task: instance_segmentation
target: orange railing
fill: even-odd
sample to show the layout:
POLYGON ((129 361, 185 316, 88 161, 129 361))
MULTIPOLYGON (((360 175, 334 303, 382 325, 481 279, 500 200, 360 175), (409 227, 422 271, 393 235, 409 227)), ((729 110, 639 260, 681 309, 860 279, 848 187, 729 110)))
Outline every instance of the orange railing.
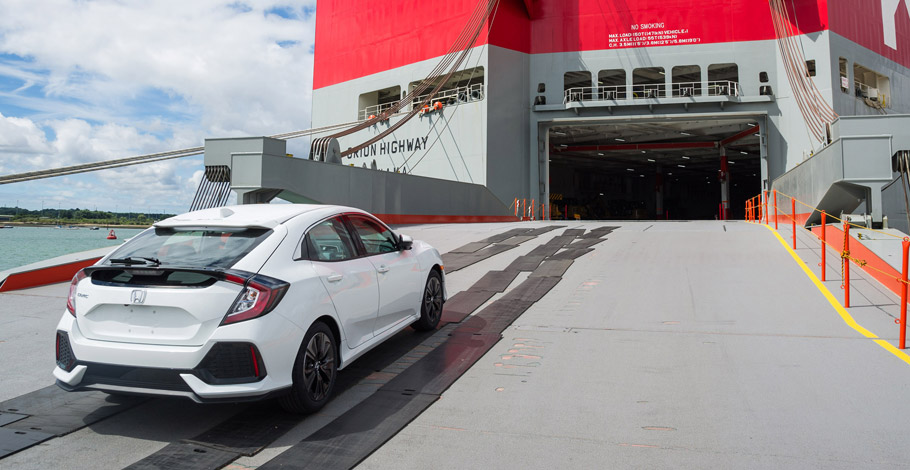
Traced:
POLYGON ((910 238, 899 236, 869 227, 861 226, 827 213, 784 193, 775 190, 769 195, 767 191, 746 201, 745 205, 747 222, 762 223, 770 226, 773 220, 775 230, 778 230, 779 222, 782 217, 789 220, 791 225, 793 249, 796 249, 796 224, 803 226, 811 214, 819 211, 821 218, 818 235, 812 230, 808 230, 820 240, 821 256, 821 281, 826 281, 826 252, 829 247, 840 254, 841 262, 841 287, 844 291, 844 308, 850 308, 850 263, 870 272, 872 276, 900 295, 900 318, 894 322, 900 324, 899 349, 906 349, 907 302, 908 292, 908 258, 910 254, 910 238), (875 266, 868 261, 851 252, 850 245, 850 226, 867 230, 886 236, 902 240, 902 272, 896 275, 894 270, 888 266, 884 269, 875 266), (836 245, 827 241, 828 218, 843 223, 843 242, 836 245), (797 214, 797 204, 808 210, 808 213, 797 214), (783 208, 789 207, 789 214, 778 204, 778 196, 782 198, 783 208))

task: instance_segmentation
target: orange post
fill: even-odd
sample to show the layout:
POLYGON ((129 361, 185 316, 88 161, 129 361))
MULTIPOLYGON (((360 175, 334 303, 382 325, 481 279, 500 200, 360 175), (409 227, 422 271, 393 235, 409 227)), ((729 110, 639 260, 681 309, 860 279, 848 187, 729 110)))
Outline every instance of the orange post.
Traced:
POLYGON ((905 349, 906 337, 907 307, 908 285, 908 252, 910 252, 910 238, 904 237, 902 244, 902 252, 903 256, 902 269, 901 302, 900 319, 899 349, 905 349))
POLYGON ((826 211, 821 211, 821 275, 821 281, 826 281, 826 211))
POLYGON ((850 278, 849 273, 849 242, 850 238, 849 233, 849 224, 845 219, 844 224, 844 253, 842 254, 843 260, 843 277, 845 296, 844 308, 850 308, 850 287, 849 282, 850 278))
POLYGON ((791 197, 791 209, 792 229, 792 233, 793 249, 796 250, 796 222, 795 203, 795 199, 791 197))
POLYGON ((535 220, 536 218, 536 210, 535 199, 532 198, 531 203, 531 208, 530 206, 531 212, 531 220, 535 220))
POLYGON ((776 230, 778 230, 778 215, 777 196, 777 192, 775 189, 773 192, 774 218, 775 231, 776 230))
POLYGON ((763 211, 765 223, 766 225, 770 224, 770 219, 768 215, 768 193, 767 191, 763 191, 763 193, 764 211, 763 211))

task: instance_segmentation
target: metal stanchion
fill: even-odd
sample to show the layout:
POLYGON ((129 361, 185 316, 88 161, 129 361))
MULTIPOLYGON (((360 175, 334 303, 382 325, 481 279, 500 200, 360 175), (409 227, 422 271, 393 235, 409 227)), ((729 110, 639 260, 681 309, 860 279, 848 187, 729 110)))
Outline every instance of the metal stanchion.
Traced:
POLYGON ((825 211, 821 211, 821 275, 821 281, 826 281, 826 215, 825 211))
POLYGON ((778 230, 778 216, 777 195, 777 191, 775 190, 773 191, 774 207, 774 222, 775 230, 778 230))
POLYGON ((849 282, 850 278, 849 273, 849 242, 850 238, 849 233, 849 224, 845 219, 844 224, 844 252, 842 255, 843 277, 845 296, 844 308, 850 308, 850 286, 849 282))
POLYGON ((902 244, 902 273, 900 321, 899 344, 899 349, 905 349, 906 343, 907 302, 908 290, 908 252, 910 252, 910 238, 904 237, 902 244))
POLYGON ((795 199, 791 197, 791 208, 792 230, 792 235, 793 249, 796 250, 796 222, 795 203, 795 199))

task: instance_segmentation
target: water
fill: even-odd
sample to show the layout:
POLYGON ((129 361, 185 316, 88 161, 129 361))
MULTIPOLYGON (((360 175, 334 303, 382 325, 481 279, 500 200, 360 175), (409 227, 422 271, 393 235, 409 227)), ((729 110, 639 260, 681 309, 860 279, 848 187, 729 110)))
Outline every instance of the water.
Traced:
POLYGON ((48 227, 17 227, 10 229, 0 229, 0 271, 67 254, 122 244, 124 240, 134 236, 143 230, 135 229, 115 228, 118 240, 107 240, 108 230, 103 227, 99 230, 92 231, 87 228, 72 229, 48 227))

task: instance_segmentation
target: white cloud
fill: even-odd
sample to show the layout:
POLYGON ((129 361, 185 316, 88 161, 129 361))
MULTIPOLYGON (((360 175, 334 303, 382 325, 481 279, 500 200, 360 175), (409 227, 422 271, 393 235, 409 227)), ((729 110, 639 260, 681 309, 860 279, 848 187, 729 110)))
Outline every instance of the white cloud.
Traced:
POLYGON ((215 132, 274 133, 307 127, 312 69, 310 48, 313 43, 314 17, 310 15, 302 20, 285 19, 265 12, 276 5, 288 5, 297 12, 315 5, 315 1, 251 2, 249 11, 231 7, 224 1, 192 1, 119 2, 113 1, 75 2, 68 0, 6 0, 4 9, 14 14, 0 16, 0 51, 32 59, 32 66, 48 73, 44 88, 48 97, 77 99, 100 107, 112 106, 140 96, 149 89, 184 100, 187 107, 198 108, 203 128, 215 132))
POLYGON ((46 141, 44 133, 34 122, 26 118, 5 117, 0 113, 0 155, 7 154, 14 154, 23 155, 47 153, 51 150, 46 141))
MULTIPOLYGON (((264 135, 309 128, 312 77, 315 0, 257 1, 160 0, 153 2, 42 0, 4 0, 0 22, 0 75, 14 85, 0 88, 0 174, 56 167, 202 145, 203 138, 242 135, 264 135)), ((106 202, 170 204, 176 211, 188 207, 201 174, 201 158, 168 161, 49 180, 55 184, 36 183, 23 184, 21 191, 46 191, 32 199, 67 199, 77 195, 98 201, 99 208, 106 202)), ((9 191, 18 184, 0 186, 0 196, 17 197, 9 191)), ((289 148, 303 154, 306 150, 289 141, 289 148)))

